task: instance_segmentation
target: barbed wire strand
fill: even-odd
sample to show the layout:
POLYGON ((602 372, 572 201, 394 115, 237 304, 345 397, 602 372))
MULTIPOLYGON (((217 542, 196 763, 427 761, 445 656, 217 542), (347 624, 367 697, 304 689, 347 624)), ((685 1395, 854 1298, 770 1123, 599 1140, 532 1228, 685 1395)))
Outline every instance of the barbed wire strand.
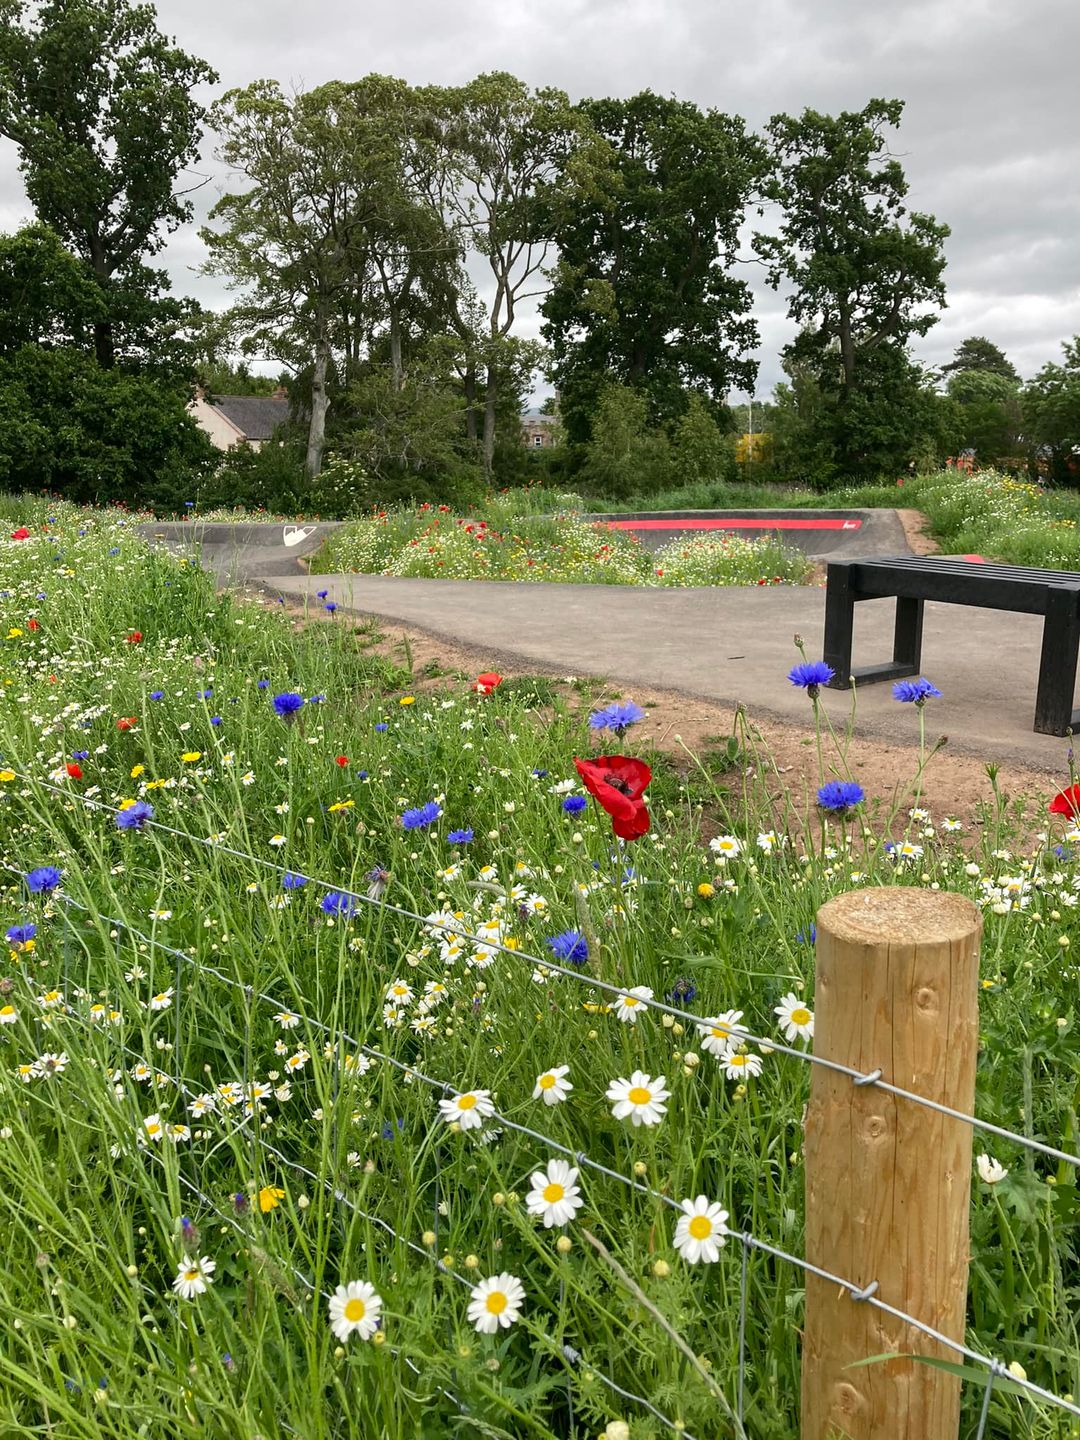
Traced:
MULTIPOLYGON (((294 874, 304 881, 347 898, 417 922, 429 932, 441 931, 531 965, 618 997, 628 994, 627 989, 562 965, 555 960, 534 955, 475 934, 458 925, 425 916, 377 896, 351 890, 260 857, 256 857, 211 838, 194 836, 189 832, 147 818, 142 827, 163 832, 279 874, 294 874)), ((870 1086, 1039 1154, 1080 1168, 1080 1154, 1071 1153, 959 1110, 886 1081, 880 1068, 865 1072, 770 1038, 755 1035, 740 1027, 731 1026, 731 1035, 743 1044, 755 1045, 767 1053, 778 1053, 846 1076, 859 1086, 870 1086)), ((116 815, 123 813, 120 808, 89 797, 77 797, 57 784, 15 772, 17 779, 46 788, 72 801, 116 815)), ((700 1032, 708 1027, 706 1018, 654 998, 635 997, 640 1005, 694 1025, 700 1032)))
MULTIPOLYGON (((435 1266, 439 1272, 457 1281, 472 1293, 473 1283, 444 1263, 434 1252, 411 1241, 385 1220, 366 1211, 329 1180, 289 1157, 262 1136, 256 1136, 258 1146, 288 1168, 321 1186, 327 1194, 358 1217, 374 1225, 435 1266)), ((614 1379, 570 1346, 564 1344, 559 1350, 572 1370, 581 1362, 606 1385, 624 1398, 642 1405, 673 1432, 692 1440, 696 1438, 681 1423, 677 1423, 646 1399, 620 1387, 614 1379)), ((228 1215, 178 1170, 177 1176, 214 1214, 223 1219, 241 1234, 246 1234, 236 1218, 228 1215)), ((296 1267, 286 1261, 286 1266, 307 1291, 314 1291, 314 1285, 296 1267)), ((143 1062, 145 1057, 122 1041, 117 1047, 134 1059, 143 1062)), ((186 1098, 193 1099, 196 1093, 184 1081, 176 1080, 176 1087, 186 1098)), ((469 1412, 462 1402, 442 1387, 438 1387, 464 1414, 469 1412)), ((419 1377, 420 1370, 394 1346, 388 1346, 391 1352, 403 1359, 419 1377)), ((254 1120, 254 1115, 242 1117, 236 1128, 243 1129, 249 1120, 254 1120)), ((327 1290, 320 1290, 321 1297, 329 1302, 331 1295, 327 1290)), ((161 1164, 160 1156, 151 1149, 148 1153, 161 1164)))
MULTIPOLYGON (((864 1302, 921 1332, 944 1347, 982 1366, 990 1366, 1001 1363, 944 1334, 921 1320, 881 1299, 876 1293, 877 1280, 863 1287, 770 1243, 748 1231, 736 1236, 744 1246, 762 1252, 815 1276, 844 1291, 853 1301, 864 1302)), ((577 1151, 540 1132, 511 1120, 496 1109, 490 1118, 559 1152, 571 1156, 581 1164, 648 1196, 679 1214, 683 1213, 681 1205, 672 1198, 594 1160, 585 1152, 577 1151)), ((453 1095, 462 1093, 449 1082, 429 1077, 415 1067, 386 1054, 318 1021, 309 1021, 312 1028, 332 1037, 336 1036, 375 1060, 381 1061, 436 1090, 453 1095)), ((172 954, 179 954, 193 967, 280 1010, 280 1002, 225 975, 216 968, 186 956, 116 917, 99 916, 105 923, 122 927, 138 939, 172 954)), ((1015 1382, 1030 1393, 1080 1417, 1080 1407, 1029 1380, 1016 1377, 1015 1382)), ((66 895, 64 899, 85 913, 91 913, 88 907, 66 895)))

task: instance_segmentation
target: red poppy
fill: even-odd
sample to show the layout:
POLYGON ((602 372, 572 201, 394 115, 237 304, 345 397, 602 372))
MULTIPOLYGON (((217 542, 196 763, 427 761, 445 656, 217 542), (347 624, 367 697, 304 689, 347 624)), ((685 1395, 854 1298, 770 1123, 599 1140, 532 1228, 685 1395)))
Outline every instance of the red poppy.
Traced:
POLYGON ((138 644, 142 642, 143 636, 141 631, 134 630, 129 632, 125 638, 126 643, 133 644, 138 644))
POLYGON ((138 723, 138 717, 121 717, 116 722, 117 728, 122 731, 129 731, 135 727, 138 723))
POLYGON ((614 833, 624 840, 636 839, 647 833, 650 827, 650 817, 642 796, 651 779, 651 768, 639 759, 620 756, 600 756, 593 760, 575 759, 574 763, 588 791, 611 816, 614 833))
POLYGON ((340 767, 345 768, 349 763, 348 756, 340 755, 336 757, 336 764, 340 767))
POLYGON ((38 631, 40 627, 39 622, 34 618, 30 618, 27 623, 27 629, 32 632, 38 631))
POLYGON ((30 538, 30 531, 25 527, 20 527, 11 533, 10 538, 14 540, 24 540, 30 538))
POLYGON ((496 672, 484 672, 478 676, 471 688, 472 691, 484 695, 489 694, 502 683, 503 677, 496 672))
POLYGON ((1075 820, 1080 818, 1080 784, 1075 784, 1068 789, 1056 795, 1049 805, 1049 813, 1067 816, 1075 820))
POLYGON ((80 779, 84 776, 81 768, 77 763, 68 762, 65 767, 68 776, 73 779, 80 779))

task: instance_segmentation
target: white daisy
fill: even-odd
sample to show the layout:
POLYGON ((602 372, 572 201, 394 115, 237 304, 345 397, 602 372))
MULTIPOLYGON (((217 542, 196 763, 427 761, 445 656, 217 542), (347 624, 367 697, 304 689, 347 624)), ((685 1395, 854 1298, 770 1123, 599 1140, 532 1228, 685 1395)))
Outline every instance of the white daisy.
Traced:
POLYGON ((738 838, 730 835, 722 835, 709 840, 709 848, 721 859, 734 858, 742 851, 742 843, 738 838))
POLYGON ((171 1006, 174 993, 173 987, 169 987, 165 992, 161 992, 152 997, 149 1002, 149 1010, 158 1012, 166 1010, 171 1006))
POLYGON ((300 1015, 287 1011, 283 1011, 275 1014, 273 1018, 282 1030, 289 1030, 297 1027, 300 1023, 300 1015))
POLYGON ((205 1293, 212 1283, 212 1276, 217 1263, 208 1257, 194 1258, 184 1255, 181 1260, 172 1288, 182 1298, 188 1300, 205 1293))
POLYGON ((545 1170, 535 1172, 531 1178, 533 1187, 526 1198, 528 1214, 543 1218, 545 1229, 569 1224, 583 1204, 577 1184, 578 1170, 560 1159, 552 1159, 545 1170))
POLYGON ((565 1077, 569 1074, 569 1065, 562 1065, 551 1069, 538 1076, 532 1095, 533 1099, 542 1099, 546 1105, 551 1106, 565 1101, 574 1087, 565 1077))
POLYGON ((1007 1168, 1002 1166, 997 1160, 993 1159, 986 1153, 981 1153, 976 1160, 977 1171, 981 1180, 989 1185, 996 1185, 1006 1177, 1009 1172, 1007 1168))
POLYGON ((677 1222, 673 1244, 681 1257, 691 1263, 702 1261, 713 1264, 719 1257, 719 1250, 726 1244, 728 1212, 722 1209, 719 1204, 710 1201, 702 1194, 695 1200, 686 1199, 679 1203, 683 1213, 677 1222))
POLYGON ((331 1330, 339 1340, 346 1341, 356 1332, 362 1340, 369 1340, 379 1327, 382 1300, 371 1284, 365 1281, 353 1281, 338 1286, 328 1302, 331 1330))
POLYGON ((814 1013, 792 991, 783 996, 779 1005, 774 1008, 780 1027, 788 1041, 812 1038, 814 1033, 814 1013))
POLYGON ((387 986, 385 998, 396 1006, 401 1006, 410 1002, 413 997, 413 990, 404 980, 396 979, 387 986))
POLYGON ((165 1127, 161 1121, 160 1114, 156 1112, 144 1118, 143 1125, 146 1138, 159 1143, 165 1132, 165 1127))
POLYGON ((702 1038, 702 1047, 711 1054, 722 1060, 738 1045, 740 1035, 747 1033, 747 1027, 740 1023, 744 1012, 736 1010, 730 1010, 715 1017, 707 1019, 697 1025, 702 1038))
POLYGON ((671 1095, 665 1087, 666 1077, 661 1076, 654 1078, 636 1069, 628 1080, 621 1077, 610 1084, 605 1095, 612 1103, 613 1117, 617 1119, 630 1119, 634 1126, 650 1126, 659 1124, 667 1110, 666 1101, 671 1095))
POLYGON ((473 1290, 467 1313, 468 1318, 479 1333, 494 1334, 501 1328, 509 1328, 520 1316, 525 1296, 522 1284, 516 1277, 505 1272, 482 1281, 473 1290))
POLYGON ((475 1090, 457 1095, 450 1099, 438 1101, 442 1119, 449 1124, 457 1121, 462 1130, 482 1127, 483 1120, 495 1113, 489 1090, 475 1090))
POLYGON ((743 1080, 748 1076, 755 1077, 761 1074, 763 1067, 763 1062, 758 1056, 736 1052, 732 1052, 723 1057, 721 1062, 727 1078, 735 1080, 743 1080))
POLYGON ((626 992, 620 993, 615 1003, 615 1011, 619 1020, 625 1023, 636 1024, 641 1013, 648 1008, 643 1002, 652 1000, 654 992, 650 987, 638 986, 626 992))

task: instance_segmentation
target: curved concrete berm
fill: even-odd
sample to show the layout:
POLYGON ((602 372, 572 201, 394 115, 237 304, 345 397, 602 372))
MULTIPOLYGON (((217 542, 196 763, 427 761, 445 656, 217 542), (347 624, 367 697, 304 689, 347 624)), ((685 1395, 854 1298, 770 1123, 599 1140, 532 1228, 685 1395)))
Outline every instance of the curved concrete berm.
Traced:
POLYGON ((774 510, 717 510, 615 513, 586 515, 581 518, 635 534, 649 549, 657 549, 675 539, 689 538, 704 533, 726 532, 752 538, 770 535, 816 559, 853 559, 911 554, 899 515, 893 509, 778 509, 774 510))
POLYGON ((202 565, 213 572, 219 582, 235 584, 266 577, 307 574, 306 567, 298 562, 320 550, 328 535, 343 522, 285 522, 223 523, 194 521, 188 522, 164 522, 144 524, 138 527, 141 538, 182 553, 194 552, 202 565))

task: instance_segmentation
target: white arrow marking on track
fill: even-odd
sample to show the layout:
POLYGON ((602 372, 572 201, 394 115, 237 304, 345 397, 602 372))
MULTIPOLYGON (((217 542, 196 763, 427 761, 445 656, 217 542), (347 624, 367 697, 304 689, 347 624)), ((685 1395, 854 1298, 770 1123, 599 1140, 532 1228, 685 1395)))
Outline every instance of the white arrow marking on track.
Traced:
POLYGON ((286 526, 283 530, 283 544, 287 547, 291 548, 307 539, 314 531, 314 527, 305 529, 296 527, 290 528, 286 526))

